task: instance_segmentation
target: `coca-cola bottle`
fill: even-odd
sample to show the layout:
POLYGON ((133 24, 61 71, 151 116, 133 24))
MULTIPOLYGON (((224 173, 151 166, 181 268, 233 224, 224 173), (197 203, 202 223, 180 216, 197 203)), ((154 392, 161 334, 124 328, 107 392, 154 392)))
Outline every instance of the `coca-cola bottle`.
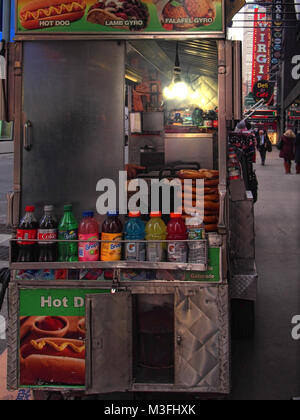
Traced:
POLYGON ((39 257, 39 262, 55 262, 57 259, 57 243, 52 241, 57 239, 57 226, 58 224, 53 212, 54 207, 51 205, 45 205, 44 208, 44 214, 40 221, 38 232, 39 257))
POLYGON ((19 262, 32 262, 36 260, 36 241, 28 241, 37 239, 37 234, 38 224, 34 216, 35 206, 25 206, 25 215, 21 220, 18 227, 17 232, 17 242, 19 250, 17 260, 19 262))

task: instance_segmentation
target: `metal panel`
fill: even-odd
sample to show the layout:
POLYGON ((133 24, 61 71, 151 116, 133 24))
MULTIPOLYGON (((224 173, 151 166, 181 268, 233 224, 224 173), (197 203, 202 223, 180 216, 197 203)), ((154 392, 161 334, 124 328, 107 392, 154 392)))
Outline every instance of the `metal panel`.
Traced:
POLYGON ((125 53, 124 43, 97 41, 63 41, 41 42, 24 42, 24 106, 23 123, 30 121, 33 127, 28 129, 28 142, 33 145, 30 151, 23 150, 22 173, 22 206, 31 203, 41 207, 44 203, 44 199, 58 207, 67 202, 73 203, 76 216, 86 209, 94 209, 97 200, 96 185, 99 178, 111 178, 118 181, 118 171, 124 168, 124 87, 125 53))
POLYGON ((233 60, 233 51, 232 42, 230 41, 226 41, 225 44, 226 67, 226 120, 230 122, 233 118, 233 103, 234 99, 233 84, 233 69, 234 65, 233 60))
POLYGON ((125 391, 130 389, 132 378, 132 301, 130 292, 119 292, 115 294, 86 295, 86 320, 87 330, 86 347, 87 351, 86 356, 86 393, 90 394, 99 393, 104 393, 118 391, 125 391))
POLYGON ((234 119, 240 121, 242 118, 242 93, 243 89, 242 84, 242 41, 233 41, 233 60, 234 64, 233 68, 234 76, 233 84, 234 94, 233 99, 234 115, 234 119))
POLYGON ((199 162, 202 168, 215 169, 216 165, 214 163, 214 136, 211 134, 197 134, 199 133, 187 134, 167 133, 165 136, 165 163, 170 164, 178 161, 189 162, 199 162))
POLYGON ((231 269, 232 273, 229 285, 229 291, 231 299, 239 299, 246 300, 255 301, 257 296, 258 275, 257 273, 255 261, 251 259, 238 259, 232 261, 232 265, 231 269))
POLYGON ((10 283, 8 290, 8 305, 9 315, 8 319, 7 340, 7 390, 14 390, 18 389, 19 381, 19 362, 18 358, 19 350, 19 340, 18 336, 19 328, 19 291, 16 283, 10 283))
POLYGON ((197 389, 198 391, 210 393, 225 393, 229 392, 229 365, 228 292, 228 286, 204 287, 199 286, 191 288, 176 288, 175 315, 175 337, 177 344, 175 355, 175 384, 189 389, 197 389))
POLYGON ((254 213, 254 208, 253 199, 247 199, 249 200, 238 201, 234 202, 230 200, 230 246, 231 256, 235 259, 255 259, 255 236, 254 213))

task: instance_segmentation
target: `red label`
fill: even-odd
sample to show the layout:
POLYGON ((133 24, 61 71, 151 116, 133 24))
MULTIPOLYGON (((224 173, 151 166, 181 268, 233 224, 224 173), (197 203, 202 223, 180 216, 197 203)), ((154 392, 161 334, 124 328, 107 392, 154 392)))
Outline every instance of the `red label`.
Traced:
MULTIPOLYGON (((49 241, 56 240, 57 238, 57 230, 55 229, 39 229, 38 232, 38 237, 39 243, 45 241, 49 241)), ((54 242, 47 242, 47 244, 51 244, 54 242)))
POLYGON ((31 245, 35 243, 35 242, 28 241, 24 242, 22 240, 38 239, 37 238, 37 230, 35 229, 27 229, 29 230, 22 229, 18 229, 17 232, 17 239, 18 239, 17 243, 21 245, 31 245))

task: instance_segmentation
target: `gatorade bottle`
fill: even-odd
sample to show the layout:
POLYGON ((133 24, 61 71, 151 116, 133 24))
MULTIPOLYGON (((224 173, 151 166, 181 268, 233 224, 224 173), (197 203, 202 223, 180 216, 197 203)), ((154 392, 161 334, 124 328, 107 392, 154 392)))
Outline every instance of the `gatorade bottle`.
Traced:
MULTIPOLYGON (((64 205, 64 214, 59 224, 58 231, 58 240, 78 240, 78 224, 72 212, 72 205, 64 205)), ((71 262, 78 261, 78 247, 77 242, 59 242, 58 247, 58 258, 59 262, 71 262)))
POLYGON ((88 211, 83 213, 83 218, 79 226, 78 234, 79 240, 84 242, 79 242, 78 251, 78 257, 79 261, 99 261, 99 242, 92 242, 99 240, 99 229, 98 222, 94 218, 94 214, 92 211, 88 211))
POLYGON ((168 242, 168 262, 174 262, 187 263, 187 242, 179 242, 188 238, 186 226, 184 222, 181 217, 181 214, 171 213, 170 216, 170 220, 167 226, 167 239, 173 242, 168 242))
MULTIPOLYGON (((150 212, 150 219, 146 225, 146 240, 166 240, 166 226, 161 218, 162 212, 150 212)), ((153 262, 160 262, 164 261, 166 247, 165 243, 156 243, 147 243, 147 260, 153 262)))
POLYGON ((136 240, 145 240, 145 225, 141 218, 141 212, 129 212, 129 219, 125 225, 125 240, 132 241, 125 244, 125 259, 132 261, 145 261, 146 254, 145 252, 146 246, 145 248, 145 243, 139 242, 133 242, 136 240))
POLYGON ((101 240, 110 241, 115 241, 113 242, 103 242, 101 245, 101 261, 116 261, 121 260, 122 248, 121 243, 116 242, 122 239, 123 226, 118 216, 118 211, 112 211, 107 213, 107 217, 102 226, 101 240))
POLYGON ((192 241, 188 243, 189 252, 188 263, 202 264, 200 263, 206 264, 208 255, 207 254, 207 244, 202 240, 206 240, 205 226, 203 222, 203 218, 199 214, 195 213, 190 217, 186 219, 186 224, 188 235, 188 239, 192 241), (202 242, 198 242, 201 240, 202 242))

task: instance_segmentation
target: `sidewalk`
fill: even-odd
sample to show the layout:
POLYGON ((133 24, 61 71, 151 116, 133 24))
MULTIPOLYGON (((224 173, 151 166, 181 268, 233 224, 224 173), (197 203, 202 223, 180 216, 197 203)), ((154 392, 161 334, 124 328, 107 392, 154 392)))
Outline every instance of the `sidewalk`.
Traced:
POLYGON ((292 327, 291 320, 294 315, 300 314, 300 175, 284 175, 283 160, 278 158, 279 152, 275 149, 272 154, 267 156, 267 166, 261 166, 259 158, 256 167, 259 184, 259 197, 255 209, 256 237, 256 260, 259 278, 258 297, 256 304, 256 333, 253 341, 242 341, 234 343, 233 364, 233 390, 231 398, 237 400, 241 399, 254 400, 258 399, 277 400, 287 400, 294 396, 300 395, 300 342, 292 339, 291 335, 292 327))

